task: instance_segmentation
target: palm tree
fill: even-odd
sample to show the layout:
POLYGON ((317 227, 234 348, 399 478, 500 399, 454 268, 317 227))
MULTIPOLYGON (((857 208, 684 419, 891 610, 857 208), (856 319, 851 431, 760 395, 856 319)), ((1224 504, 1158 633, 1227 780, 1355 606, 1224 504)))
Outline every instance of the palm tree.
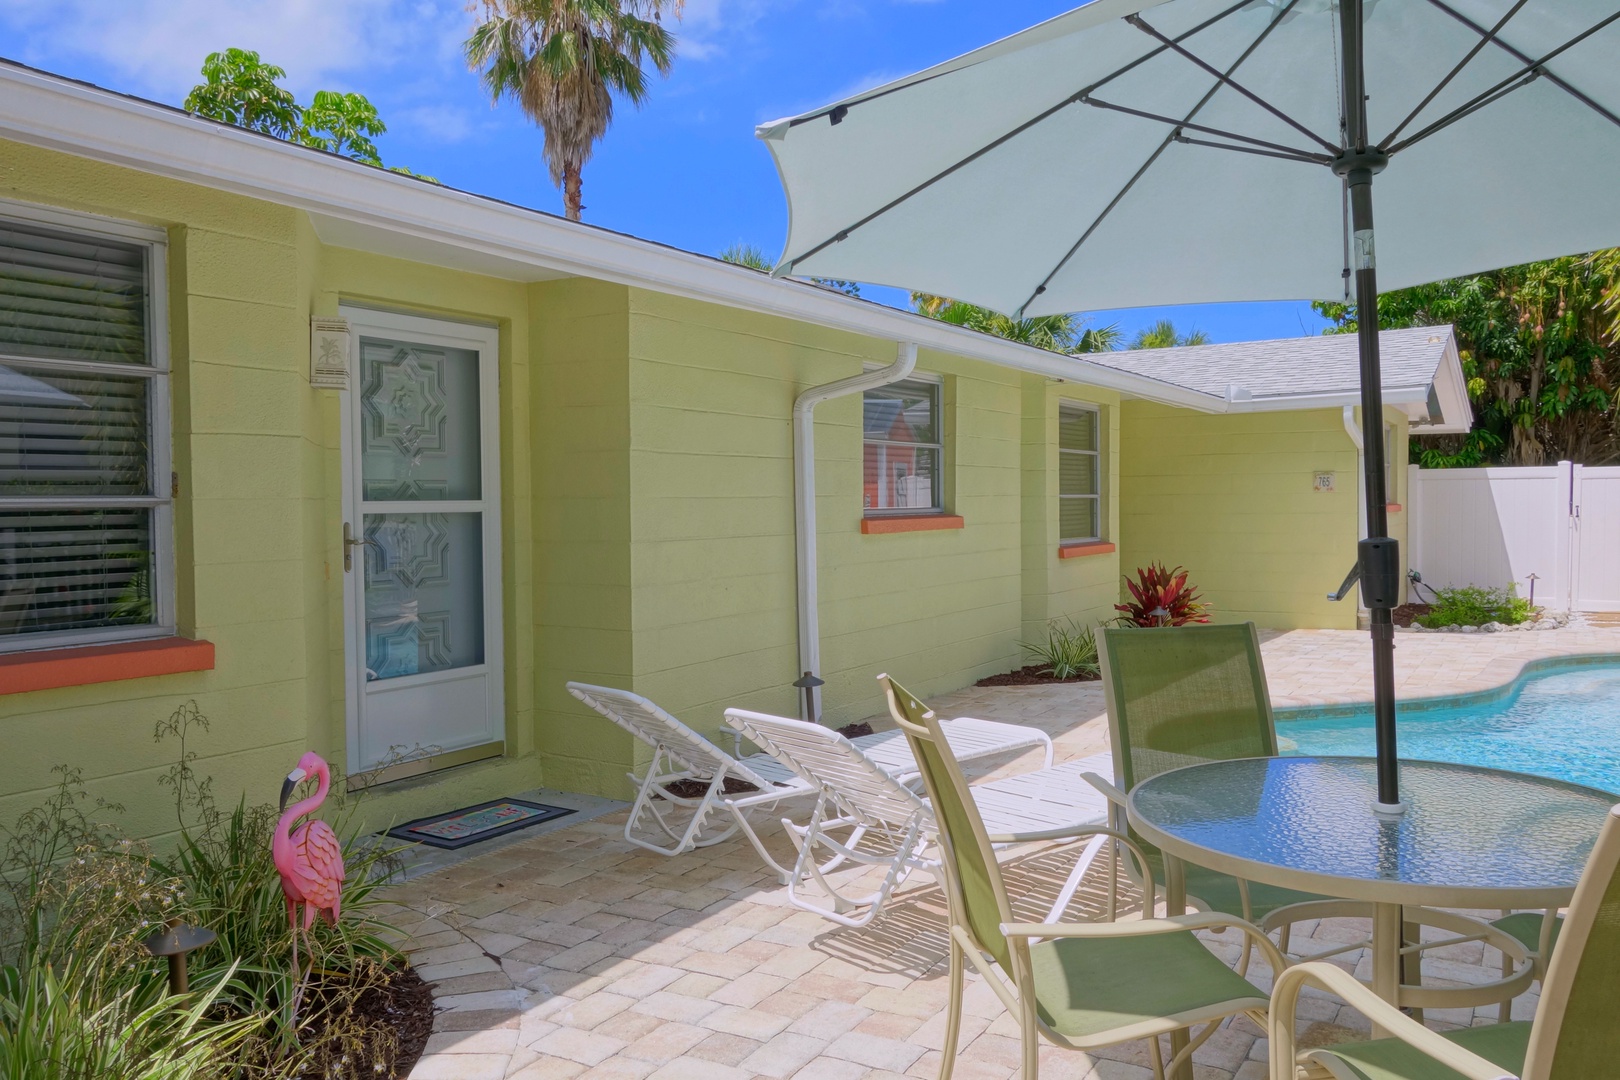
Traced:
POLYGON ((1159 320, 1151 327, 1139 331, 1134 337, 1129 348, 1134 349, 1154 349, 1209 344, 1209 337, 1205 332, 1195 329, 1184 335, 1179 332, 1171 320, 1159 320))
POLYGON ((1051 351, 1070 354, 1109 351, 1119 347, 1120 332, 1117 326, 1087 327, 1085 318, 1077 314, 1055 314, 1019 319, 981 307, 924 293, 912 293, 913 304, 918 312, 940 320, 1051 351))
POLYGON ((642 64, 647 61, 666 76, 672 67, 675 38, 658 20, 666 8, 679 18, 685 0, 481 0, 482 18, 464 45, 466 57, 495 101, 511 96, 544 133, 544 153, 553 182, 563 190, 566 217, 578 221, 582 210, 582 168, 611 124, 615 94, 639 106, 648 96, 648 80, 642 64))

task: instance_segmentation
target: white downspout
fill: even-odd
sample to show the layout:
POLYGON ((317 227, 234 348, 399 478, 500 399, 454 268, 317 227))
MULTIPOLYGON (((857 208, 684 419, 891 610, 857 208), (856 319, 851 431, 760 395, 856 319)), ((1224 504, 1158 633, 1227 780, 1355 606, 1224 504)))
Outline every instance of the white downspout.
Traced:
MULTIPOLYGON (((894 364, 806 390, 798 396, 793 407, 794 483, 796 531, 799 670, 819 677, 819 643, 816 498, 815 489, 814 407, 824 401, 900 381, 912 373, 918 356, 916 343, 900 342, 894 364)), ((818 722, 821 714, 820 694, 811 690, 808 722, 818 722)))

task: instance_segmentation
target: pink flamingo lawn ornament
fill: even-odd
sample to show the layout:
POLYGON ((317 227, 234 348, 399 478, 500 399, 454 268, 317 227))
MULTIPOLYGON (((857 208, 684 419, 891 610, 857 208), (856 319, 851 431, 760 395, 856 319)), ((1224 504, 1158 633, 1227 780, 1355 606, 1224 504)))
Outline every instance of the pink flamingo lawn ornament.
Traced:
POLYGON ((280 876, 293 934, 293 974, 299 989, 294 1000, 301 995, 297 942, 301 931, 309 953, 308 934, 318 910, 334 926, 341 912, 341 890, 345 875, 341 846, 333 828, 323 820, 313 819, 293 829, 294 821, 315 811, 323 802, 331 784, 328 764, 314 752, 306 752, 284 782, 280 800, 282 815, 276 826, 272 844, 272 857, 280 876), (318 785, 314 794, 288 807, 286 802, 298 784, 313 776, 318 785), (298 907, 303 904, 301 929, 299 925, 298 907))

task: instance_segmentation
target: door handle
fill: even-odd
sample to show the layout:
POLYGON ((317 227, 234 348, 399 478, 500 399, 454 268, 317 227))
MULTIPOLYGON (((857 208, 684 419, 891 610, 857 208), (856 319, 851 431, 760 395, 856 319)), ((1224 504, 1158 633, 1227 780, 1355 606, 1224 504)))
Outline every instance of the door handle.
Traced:
POLYGON ((358 546, 369 545, 374 547, 381 553, 383 549, 377 541, 362 537, 357 539, 353 536, 352 525, 346 521, 343 526, 343 565, 345 573, 351 571, 353 566, 353 549, 358 546))

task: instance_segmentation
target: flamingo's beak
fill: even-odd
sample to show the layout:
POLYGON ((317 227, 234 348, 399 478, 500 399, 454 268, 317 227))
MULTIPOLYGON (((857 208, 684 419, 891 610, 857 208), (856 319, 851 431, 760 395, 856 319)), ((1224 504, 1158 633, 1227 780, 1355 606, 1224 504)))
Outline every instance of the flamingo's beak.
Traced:
POLYGON ((287 802, 296 786, 306 778, 307 774, 302 768, 295 768, 286 778, 281 791, 280 806, 281 811, 285 812, 287 802))

